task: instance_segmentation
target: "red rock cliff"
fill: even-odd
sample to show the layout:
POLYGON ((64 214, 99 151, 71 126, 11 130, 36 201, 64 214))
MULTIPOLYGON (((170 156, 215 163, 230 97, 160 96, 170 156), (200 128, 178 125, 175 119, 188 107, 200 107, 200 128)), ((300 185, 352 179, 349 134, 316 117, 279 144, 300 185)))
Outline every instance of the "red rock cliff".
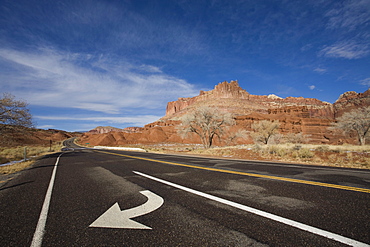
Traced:
POLYGON ((343 93, 333 105, 334 105, 335 114, 335 118, 342 116, 343 114, 344 113, 357 108, 361 107, 370 106, 370 87, 368 90, 363 93, 357 93, 353 91, 351 91, 343 93))
MULTIPOLYGON (((301 133, 309 138, 305 141, 312 143, 318 143, 339 144, 345 142, 356 143, 355 138, 344 139, 344 136, 333 131, 329 128, 335 120, 335 117, 341 116, 342 114, 358 107, 370 106, 370 89, 363 93, 349 92, 342 94, 334 104, 327 103, 313 98, 293 97, 282 98, 275 95, 262 96, 256 95, 252 95, 240 87, 237 81, 231 81, 230 83, 226 82, 219 83, 213 90, 207 91, 201 91, 198 96, 190 98, 180 98, 176 101, 170 102, 167 105, 166 116, 155 122, 148 124, 142 128, 127 128, 121 131, 111 127, 98 128, 93 131, 106 134, 96 135, 93 133, 86 133, 81 139, 82 143, 87 142, 96 145, 114 145, 167 142, 173 143, 200 143, 200 139, 195 135, 183 140, 177 133, 177 128, 181 122, 178 118, 187 113, 200 106, 205 105, 216 107, 221 111, 226 111, 232 113, 236 121, 236 125, 232 127, 235 131, 239 129, 251 131, 251 126, 253 122, 263 120, 280 121, 280 134, 297 133, 301 133)), ((243 142, 251 143, 251 139, 243 142)), ((223 143, 218 143, 215 145, 223 145, 223 143)))
POLYGON ((231 113, 235 115, 235 116, 248 114, 252 112, 267 113, 269 109, 280 108, 295 106, 307 106, 309 115, 313 117, 326 118, 330 119, 334 118, 334 112, 332 104, 311 98, 295 97, 288 97, 284 99, 274 95, 264 96, 256 95, 252 95, 240 87, 237 81, 232 81, 229 83, 225 81, 215 86, 214 90, 206 91, 201 91, 198 96, 191 98, 180 98, 176 101, 169 102, 167 106, 165 119, 170 119, 186 113, 186 111, 203 104, 214 106, 231 113))

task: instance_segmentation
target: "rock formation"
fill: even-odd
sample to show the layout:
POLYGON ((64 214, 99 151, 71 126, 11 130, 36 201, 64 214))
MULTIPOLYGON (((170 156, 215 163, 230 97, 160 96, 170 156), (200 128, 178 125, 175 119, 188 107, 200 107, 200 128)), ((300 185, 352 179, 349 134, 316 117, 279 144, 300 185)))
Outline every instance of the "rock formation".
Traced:
POLYGON ((335 116, 335 118, 342 116, 343 114, 344 113, 357 108, 366 106, 370 106, 370 87, 368 90, 363 93, 357 93, 353 91, 350 91, 342 94, 334 104, 335 116))
POLYGON ((114 131, 120 132, 124 130, 117 128, 109 126, 99 126, 89 131, 90 133, 101 134, 108 133, 114 131))
MULTIPOLYGON (((232 114, 236 121, 236 125, 231 128, 232 131, 243 130, 251 131, 252 122, 264 120, 279 121, 281 134, 296 133, 300 133, 306 136, 310 143, 340 144, 344 141, 351 143, 355 143, 355 139, 346 139, 341 133, 335 132, 330 128, 336 117, 340 117, 343 113, 362 106, 370 106, 370 89, 363 93, 349 92, 342 94, 334 104, 324 102, 314 98, 292 97, 282 98, 278 96, 271 94, 267 96, 253 95, 240 87, 237 81, 232 81, 229 83, 225 81, 215 86, 213 90, 207 91, 201 91, 198 96, 190 98, 180 98, 176 101, 168 102, 166 110, 166 115, 162 118, 155 122, 148 124, 142 128, 136 127, 131 127, 124 129, 119 129, 111 127, 99 127, 82 136, 81 143, 88 142, 94 145, 115 145, 168 142, 175 143, 199 143, 199 138, 195 135, 182 139, 177 133, 177 129, 181 122, 180 117, 194 110, 198 107, 204 105, 216 107, 221 111, 227 112, 232 114), (98 136, 98 133, 106 133, 98 136)), ((246 140, 239 140, 238 144, 245 143, 253 143, 250 138, 246 140)), ((220 142, 216 140, 215 145, 223 145, 227 142, 220 142)))
POLYGON ((281 108, 295 106, 306 106, 311 117, 327 118, 330 119, 334 118, 334 112, 332 104, 311 98, 295 97, 288 97, 284 99, 278 96, 270 94, 269 96, 252 95, 240 87, 237 81, 232 81, 229 83, 225 81, 215 86, 214 90, 208 91, 201 91, 198 96, 191 98, 179 98, 177 101, 169 102, 166 109, 166 115, 163 119, 175 119, 192 109, 204 104, 216 107, 227 112, 229 112, 236 116, 249 114, 255 112, 267 114, 270 109, 281 108))

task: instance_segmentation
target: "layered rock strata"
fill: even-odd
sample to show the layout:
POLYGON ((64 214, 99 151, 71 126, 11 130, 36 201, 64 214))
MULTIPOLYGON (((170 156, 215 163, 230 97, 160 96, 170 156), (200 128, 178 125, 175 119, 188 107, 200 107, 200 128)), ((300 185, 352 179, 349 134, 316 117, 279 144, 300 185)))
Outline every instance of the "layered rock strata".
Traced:
MULTIPOLYGON (((121 130, 114 128, 109 132, 107 127, 85 134, 82 138, 83 141, 87 140, 94 145, 116 145, 165 142, 170 143, 200 143, 199 138, 194 134, 183 140, 177 133, 177 129, 181 122, 180 120, 181 116, 190 113, 198 107, 205 105, 218 108, 221 111, 227 112, 232 114, 236 121, 236 125, 231 128, 225 136, 227 141, 227 137, 239 130, 243 130, 252 131, 251 126, 253 122, 264 120, 279 121, 280 125, 280 134, 299 133, 303 134, 308 142, 319 144, 329 144, 356 143, 356 139, 351 137, 345 137, 342 133, 333 131, 330 127, 337 117, 341 116, 346 112, 359 107, 370 106, 370 89, 363 93, 349 92, 342 94, 334 104, 324 102, 314 98, 292 97, 282 98, 278 96, 271 94, 267 96, 253 95, 240 87, 237 81, 232 81, 229 83, 225 81, 215 86, 213 90, 207 91, 201 91, 198 96, 190 98, 179 98, 177 101, 169 102, 166 109, 166 115, 162 118, 155 122, 148 124, 142 128, 136 127, 132 127, 121 130), (106 133, 101 135, 94 135, 97 133, 106 133)), ((238 139, 236 143, 239 144, 253 142, 251 138, 245 139, 238 139)), ((221 142, 216 140, 214 145, 222 145, 229 144, 225 141, 221 142)))

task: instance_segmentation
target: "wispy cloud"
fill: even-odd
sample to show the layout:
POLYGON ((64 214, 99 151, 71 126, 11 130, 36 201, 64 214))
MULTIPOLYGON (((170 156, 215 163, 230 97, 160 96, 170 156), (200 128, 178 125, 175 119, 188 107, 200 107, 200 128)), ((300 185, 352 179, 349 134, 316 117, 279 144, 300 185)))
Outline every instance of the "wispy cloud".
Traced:
POLYGON ((370 88, 370 77, 368 78, 366 78, 360 81, 360 84, 365 86, 369 86, 370 88))
POLYGON ((365 57, 370 54, 370 48, 369 44, 370 32, 368 25, 370 18, 370 0, 348 0, 346 1, 339 1, 332 5, 333 7, 326 12, 325 17, 328 18, 326 26, 327 30, 335 30, 337 37, 341 37, 334 44, 323 47, 319 53, 319 55, 323 56, 336 58, 357 59, 365 57))
POLYGON ((339 2, 338 7, 332 9, 326 13, 326 16, 330 18, 326 26, 331 29, 341 28, 345 28, 350 30, 353 30, 359 26, 364 24, 370 20, 370 0, 351 0, 349 1, 339 2))
POLYGON ((327 72, 327 69, 322 68, 318 67, 319 68, 315 68, 314 71, 318 73, 323 74, 327 72))
POLYGON ((41 125, 36 127, 43 129, 48 129, 56 127, 53 125, 41 125))
POLYGON ((0 79, 7 84, 0 83, 0 91, 10 91, 18 96, 27 100, 30 104, 44 106, 67 107, 114 114, 120 113, 123 108, 136 109, 134 108, 163 109, 168 101, 175 100, 179 97, 196 95, 197 91, 193 85, 182 79, 168 75, 156 66, 143 64, 137 65, 110 57, 91 54, 69 53, 47 48, 32 52, 25 52, 8 49, 0 49, 1 72, 0 79))
POLYGON ((330 46, 324 47, 319 53, 319 55, 329 57, 337 58, 356 59, 361 58, 367 56, 370 52, 369 46, 368 44, 358 43, 354 41, 341 41, 343 42, 338 42, 330 46))
POLYGON ((310 85, 309 88, 311 90, 313 90, 317 87, 314 85, 310 85))
POLYGON ((143 126, 148 123, 153 122, 159 119, 162 116, 150 115, 133 115, 128 117, 100 116, 91 116, 87 117, 73 116, 54 116, 50 115, 46 116, 38 115, 33 117, 36 119, 43 120, 55 120, 60 121, 79 122, 81 125, 84 122, 92 123, 91 122, 97 123, 102 122, 112 124, 118 124, 120 125, 125 124, 129 124, 135 126, 143 126))

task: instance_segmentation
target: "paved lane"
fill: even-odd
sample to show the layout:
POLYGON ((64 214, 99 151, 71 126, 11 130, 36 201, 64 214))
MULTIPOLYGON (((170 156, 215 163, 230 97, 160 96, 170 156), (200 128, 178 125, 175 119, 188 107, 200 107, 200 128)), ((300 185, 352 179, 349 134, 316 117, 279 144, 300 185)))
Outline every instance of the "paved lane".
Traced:
MULTIPOLYGON (((134 172, 135 171, 191 189, 305 224, 364 243, 369 243, 370 216, 369 209, 370 197, 369 193, 266 178, 243 175, 249 173, 314 181, 364 189, 370 189, 370 173, 366 171, 305 166, 298 166, 179 156, 113 151, 76 150, 62 154, 58 167, 42 244, 48 246, 219 246, 347 246, 336 241, 224 204, 154 180, 134 172), (111 207, 117 203, 121 211, 138 207, 150 201, 141 191, 149 191, 163 199, 163 205, 147 214, 132 219, 152 229, 150 230, 88 227, 111 207), (241 172, 238 174, 201 169, 196 166, 241 172), (190 165, 185 167, 177 164, 190 165)), ((57 155, 43 158, 33 169, 26 171, 0 188, 1 232, 0 245, 5 246, 30 246, 57 155)))

